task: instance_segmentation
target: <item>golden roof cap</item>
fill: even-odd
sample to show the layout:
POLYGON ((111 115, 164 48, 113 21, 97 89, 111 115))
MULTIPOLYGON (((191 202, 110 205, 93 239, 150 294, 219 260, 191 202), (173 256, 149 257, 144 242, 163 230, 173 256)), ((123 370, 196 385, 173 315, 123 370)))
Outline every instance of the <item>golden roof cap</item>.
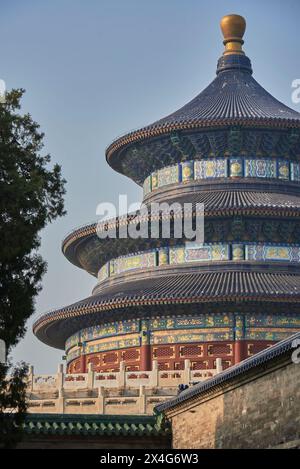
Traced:
POLYGON ((223 55, 238 54, 244 54, 242 48, 243 42, 243 36, 245 32, 246 26, 246 21, 242 16, 234 14, 230 14, 223 17, 220 23, 221 28, 224 38, 225 51, 224 51, 223 55))

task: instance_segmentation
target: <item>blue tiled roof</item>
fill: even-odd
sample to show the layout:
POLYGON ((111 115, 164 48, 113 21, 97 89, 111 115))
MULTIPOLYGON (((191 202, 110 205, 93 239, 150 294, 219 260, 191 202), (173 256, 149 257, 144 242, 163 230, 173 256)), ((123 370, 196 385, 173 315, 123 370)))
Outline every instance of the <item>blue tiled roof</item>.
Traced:
POLYGON ((46 344, 63 349, 66 339, 78 330, 78 327, 87 327, 92 319, 95 323, 101 319, 118 315, 116 311, 126 308, 129 316, 130 309, 145 306, 176 305, 181 304, 241 301, 240 302, 272 301, 300 303, 300 278, 299 271, 294 272, 279 271, 277 266, 277 272, 251 265, 247 266, 233 266, 231 270, 228 264, 216 270, 209 266, 198 271, 173 274, 155 275, 151 271, 151 277, 146 276, 142 277, 139 271, 139 279, 132 279, 122 283, 122 288, 118 283, 113 286, 108 285, 103 291, 66 307, 44 314, 34 323, 33 328, 35 335, 46 344))
POLYGON ((252 70, 250 60, 245 56, 237 55, 221 56, 218 62, 217 76, 209 85, 192 100, 175 112, 155 122, 140 129, 131 132, 115 140, 106 150, 106 156, 109 163, 116 170, 123 172, 118 165, 119 154, 125 147, 129 147, 137 142, 163 136, 163 135, 182 130, 209 129, 234 125, 247 127, 252 126, 271 128, 300 128, 300 113, 290 108, 276 99, 259 84, 252 76, 252 70))
POLYGON ((294 119, 300 121, 300 113, 291 109, 276 99, 269 93, 252 77, 251 73, 242 68, 231 67, 220 72, 214 80, 199 94, 191 101, 180 109, 168 116, 147 127, 163 126, 172 123, 187 122, 197 120, 207 120, 241 118, 267 118, 294 119))

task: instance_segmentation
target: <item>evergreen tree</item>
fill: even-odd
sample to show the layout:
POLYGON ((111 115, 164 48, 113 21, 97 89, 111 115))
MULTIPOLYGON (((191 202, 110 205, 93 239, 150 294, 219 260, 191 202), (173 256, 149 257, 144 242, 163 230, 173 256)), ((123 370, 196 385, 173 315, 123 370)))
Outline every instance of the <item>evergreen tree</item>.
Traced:
MULTIPOLYGON (((20 102, 24 89, 17 89, 6 94, 5 101, 0 103, 0 338, 5 341, 8 353, 26 333, 26 321, 33 314, 35 298, 41 288, 41 279, 46 270, 46 263, 38 253, 40 242, 39 233, 47 224, 65 213, 63 200, 65 180, 61 177, 61 167, 56 164, 50 168, 50 155, 42 155, 44 133, 39 131, 39 126, 29 114, 20 114, 20 102)), ((24 379, 27 369, 24 363, 12 371, 12 380, 9 384, 6 380, 9 366, 0 365, 0 417, 3 423, 3 411, 9 402, 16 409, 16 413, 12 413, 7 428, 2 424, 3 431, 0 440, 9 446, 10 435, 8 429, 16 428, 17 423, 19 426, 26 409, 24 379)), ((11 441, 15 440, 16 433, 13 434, 11 441)))

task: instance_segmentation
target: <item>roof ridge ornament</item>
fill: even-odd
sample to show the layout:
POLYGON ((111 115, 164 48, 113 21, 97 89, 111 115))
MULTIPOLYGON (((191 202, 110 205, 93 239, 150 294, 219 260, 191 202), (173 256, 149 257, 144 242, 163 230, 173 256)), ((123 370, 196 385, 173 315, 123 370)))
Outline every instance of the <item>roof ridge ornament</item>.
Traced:
POLYGON ((225 47, 223 54, 218 61, 217 70, 217 74, 223 71, 235 69, 242 70, 252 74, 251 62, 242 49, 242 45, 244 44, 243 36, 246 28, 246 21, 242 16, 235 14, 230 14, 222 17, 220 24, 224 38, 223 43, 225 47))
POLYGON ((245 55, 243 49, 242 51, 242 46, 244 43, 243 39, 242 39, 246 29, 246 22, 243 16, 233 14, 223 16, 220 22, 220 25, 224 39, 223 43, 225 46, 225 50, 222 55, 236 54, 240 54, 245 55))

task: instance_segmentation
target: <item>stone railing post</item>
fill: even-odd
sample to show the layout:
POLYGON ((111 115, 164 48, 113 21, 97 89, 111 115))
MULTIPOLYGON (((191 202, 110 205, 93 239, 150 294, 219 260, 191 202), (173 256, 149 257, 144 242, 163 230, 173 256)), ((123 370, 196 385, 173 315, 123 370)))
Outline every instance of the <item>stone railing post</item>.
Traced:
POLYGON ((28 392, 33 392, 34 384, 34 368, 31 364, 29 368, 27 387, 28 392))
POLYGON ((58 367, 57 376, 56 374, 57 387, 59 395, 63 393, 64 385, 64 366, 63 364, 59 364, 58 367))
POLYGON ((184 362, 184 366, 183 383, 181 384, 185 384, 189 385, 189 384, 191 380, 191 372, 190 374, 191 368, 191 363, 189 359, 185 359, 184 362))
POLYGON ((221 358, 217 358, 216 361, 216 372, 219 373, 223 371, 222 360, 221 358))
POLYGON ((152 371, 148 373, 150 373, 150 386, 153 387, 157 387, 158 385, 158 365, 157 360, 153 360, 152 363, 152 371))
POLYGON ((98 389, 98 394, 96 406, 96 413, 101 414, 105 414, 105 390, 103 386, 100 386, 98 389))
POLYGON ((64 414, 65 410, 64 386, 64 365, 59 363, 56 377, 57 383, 58 396, 57 403, 57 413, 59 413, 64 414))
POLYGON ((87 381, 87 386, 88 390, 92 390, 94 387, 94 376, 93 365, 92 363, 88 363, 87 381))
POLYGON ((117 380, 119 389, 120 388, 124 388, 126 384, 126 378, 125 363, 124 361, 120 361, 120 365, 119 372, 117 375, 117 380))
POLYGON ((145 387, 144 385, 140 385, 139 392, 139 414, 145 414, 146 412, 146 396, 145 387))

